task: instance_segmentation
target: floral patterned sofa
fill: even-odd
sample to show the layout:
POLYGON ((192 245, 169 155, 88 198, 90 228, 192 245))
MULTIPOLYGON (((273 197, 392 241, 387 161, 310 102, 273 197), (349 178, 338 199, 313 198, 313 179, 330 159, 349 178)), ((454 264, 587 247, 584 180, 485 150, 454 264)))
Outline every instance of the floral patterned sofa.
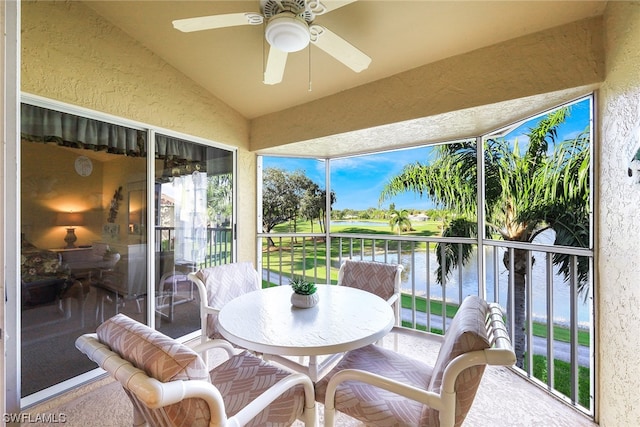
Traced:
POLYGON ((60 255, 56 252, 40 249, 29 242, 23 236, 21 243, 21 282, 22 308, 26 309, 45 304, 53 303, 59 300, 65 292, 69 286, 69 274, 62 264, 60 255))

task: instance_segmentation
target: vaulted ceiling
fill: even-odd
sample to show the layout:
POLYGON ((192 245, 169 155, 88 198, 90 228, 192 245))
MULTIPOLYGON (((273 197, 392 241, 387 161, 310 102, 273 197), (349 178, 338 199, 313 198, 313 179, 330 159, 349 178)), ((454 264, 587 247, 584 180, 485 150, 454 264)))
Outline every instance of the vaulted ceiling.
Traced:
MULTIPOLYGON (((315 22, 339 35, 371 58, 371 65, 361 73, 356 73, 314 45, 298 52, 289 54, 282 83, 267 86, 262 80, 269 45, 264 41, 264 25, 247 25, 186 33, 173 29, 172 20, 202 16, 242 12, 260 12, 260 0, 248 1, 87 1, 86 5, 131 36, 199 85, 250 120, 254 120, 338 94, 429 64, 519 37, 602 14, 607 3, 602 1, 356 1, 316 17, 315 22)), ((470 112, 473 121, 483 121, 485 129, 520 118, 516 111, 520 103, 530 105, 535 99, 515 101, 512 105, 487 106, 470 112), (501 110, 506 115, 499 120, 494 119, 501 110)), ((263 152, 310 155, 335 156, 378 149, 376 142, 356 149, 327 149, 327 144, 296 144, 294 140, 285 148, 264 149, 263 152)), ((398 130, 391 127, 385 130, 399 138, 398 146, 415 144, 420 138, 416 135, 398 135, 398 130)), ((362 141, 372 137, 365 134, 357 134, 357 140, 362 141)), ((422 127, 419 122, 407 127, 422 127)), ((562 93, 558 99, 571 95, 562 93)))

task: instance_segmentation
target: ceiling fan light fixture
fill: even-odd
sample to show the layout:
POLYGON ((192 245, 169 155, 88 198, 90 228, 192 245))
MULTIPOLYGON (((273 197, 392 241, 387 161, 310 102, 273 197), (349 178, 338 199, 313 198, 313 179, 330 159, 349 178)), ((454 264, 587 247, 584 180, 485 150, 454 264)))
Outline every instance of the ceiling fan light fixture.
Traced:
POLYGON ((303 19, 291 12, 283 12, 270 19, 266 27, 265 35, 269 44, 279 50, 286 52, 294 52, 299 51, 307 47, 310 41, 310 34, 308 24, 303 19))

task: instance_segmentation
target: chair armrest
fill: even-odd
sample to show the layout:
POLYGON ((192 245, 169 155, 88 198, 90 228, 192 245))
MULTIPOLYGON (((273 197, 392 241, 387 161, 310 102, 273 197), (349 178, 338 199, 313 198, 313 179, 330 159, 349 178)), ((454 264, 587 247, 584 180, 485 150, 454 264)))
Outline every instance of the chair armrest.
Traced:
POLYGON ((151 408, 157 408, 176 403, 188 398, 200 398, 207 402, 210 412, 212 425, 226 425, 226 416, 224 410, 224 401, 218 389, 209 382, 201 380, 191 380, 187 381, 177 380, 164 383, 147 375, 144 371, 138 368, 111 350, 107 345, 100 342, 97 338, 97 333, 81 335, 76 341, 76 347, 111 375, 127 390, 131 392, 146 405, 151 408))
MULTIPOLYGON (((219 309, 210 306, 208 302, 209 300, 207 292, 206 285, 197 277, 196 273, 190 273, 186 276, 196 285, 200 296, 201 306, 201 315, 205 313, 208 314, 215 314, 219 313, 219 309)), ((201 317, 206 317, 205 315, 201 317)))
POLYGON ((387 302, 389 305, 393 305, 396 301, 398 301, 400 297, 400 293, 394 293, 388 300, 387 298, 387 302))
POLYGON ((442 378, 441 394, 455 394, 455 383, 459 374, 466 369, 472 366, 487 364, 485 365, 512 366, 516 361, 516 357, 504 322, 502 310, 499 305, 495 303, 490 303, 488 309, 485 324, 487 335, 492 346, 483 350, 478 350, 465 353, 458 356, 448 363, 442 378))
POLYGON ((442 410, 442 401, 440 395, 433 392, 422 389, 401 383, 368 371, 356 369, 345 369, 336 373, 330 380, 327 386, 325 398, 325 409, 331 410, 335 410, 335 392, 340 383, 347 381, 360 381, 371 385, 397 394, 429 406, 438 410, 442 410))
POLYGON ((236 349, 227 341, 220 339, 215 339, 213 340, 208 340, 205 342, 201 342, 190 347, 193 349, 193 350, 202 355, 208 350, 219 349, 223 350, 227 353, 228 357, 230 357, 242 351, 236 349))
POLYGON ((208 298, 205 284, 201 281, 195 273, 192 272, 187 275, 188 279, 192 281, 196 286, 200 295, 201 303, 202 306, 215 310, 208 305, 208 298))
POLYGON ((305 411, 311 411, 315 412, 315 400, 314 387, 312 382, 308 376, 300 373, 292 373, 275 384, 267 390, 258 396, 233 416, 229 418, 230 424, 234 421, 238 423, 237 425, 241 426, 245 425, 286 391, 298 385, 304 386, 305 402, 305 411))
POLYGON ((489 306, 489 312, 487 316, 487 329, 489 338, 495 348, 513 351, 513 348, 507 328, 504 322, 502 308, 496 303, 491 303, 489 306))
POLYGON ((207 293, 206 286, 193 271, 187 275, 188 279, 192 281, 197 287, 200 298, 200 311, 201 333, 201 340, 204 344, 208 339, 207 330, 207 314, 217 314, 219 311, 208 304, 208 297, 207 293))

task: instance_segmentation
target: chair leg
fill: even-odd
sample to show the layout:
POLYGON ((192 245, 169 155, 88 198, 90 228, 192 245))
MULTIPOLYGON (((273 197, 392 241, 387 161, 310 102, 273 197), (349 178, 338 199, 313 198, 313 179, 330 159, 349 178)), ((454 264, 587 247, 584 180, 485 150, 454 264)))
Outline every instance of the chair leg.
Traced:
MULTIPOLYGON (((312 408, 306 407, 305 409, 304 416, 304 420, 305 426, 310 427, 318 427, 318 406, 314 401, 314 404, 312 408)), ((324 424, 327 425, 329 424, 324 424)))
POLYGON ((85 324, 85 316, 84 312, 85 306, 85 295, 83 294, 82 293, 78 299, 78 303, 80 319, 81 328, 84 328, 85 324))
POLYGON ((329 409, 325 408, 327 407, 325 405, 324 414, 324 426, 327 427, 334 427, 335 425, 335 408, 329 409))
POLYGON ((148 425, 142 413, 134 406, 133 409, 133 427, 137 427, 148 426, 148 425))

